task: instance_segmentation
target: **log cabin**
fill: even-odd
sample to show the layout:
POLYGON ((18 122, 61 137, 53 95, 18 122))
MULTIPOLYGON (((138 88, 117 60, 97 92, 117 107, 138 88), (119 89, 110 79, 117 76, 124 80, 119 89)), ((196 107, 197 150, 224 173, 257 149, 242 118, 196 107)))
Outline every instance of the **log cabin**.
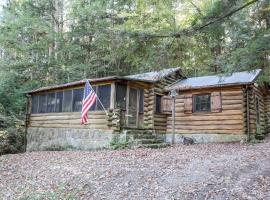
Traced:
POLYGON ((228 76, 211 76, 186 78, 180 68, 172 68, 159 71, 150 72, 122 77, 118 76, 99 78, 88 80, 105 108, 105 112, 98 101, 91 108, 88 114, 89 121, 87 125, 81 125, 81 107, 85 80, 58 85, 39 88, 26 93, 28 105, 28 109, 26 117, 27 137, 27 151, 41 150, 78 149, 82 150, 103 149, 109 148, 116 142, 154 148, 165 146, 173 141, 181 143, 186 137, 191 138, 195 143, 237 141, 254 137, 261 138, 266 134, 269 127, 270 101, 269 89, 257 85, 256 80, 260 73, 260 70, 245 72, 234 73, 228 76), (177 91, 174 102, 170 95, 171 91, 177 91))
MULTIPOLYGON (((180 80, 166 88, 167 91, 177 90, 177 94, 175 101, 175 130, 174 138, 177 142, 181 142, 184 136, 192 137, 195 142, 230 142, 244 140, 259 139, 263 139, 269 130, 269 107, 270 103, 269 99, 270 95, 269 90, 265 87, 259 86, 256 81, 261 72, 261 69, 251 71, 237 72, 229 75, 196 77, 180 80)), ((168 116, 167 121, 166 137, 167 141, 172 141, 172 116, 168 116)))
POLYGON ((84 150, 109 148, 111 143, 116 139, 123 141, 134 141, 136 137, 136 143, 140 142, 154 147, 156 142, 163 143, 155 137, 155 131, 165 133, 166 131, 166 120, 167 115, 161 113, 161 101, 165 91, 165 87, 180 79, 185 78, 180 68, 171 68, 158 71, 145 73, 121 77, 115 76, 93 79, 89 79, 89 81, 106 110, 104 111, 97 101, 88 113, 88 124, 84 126, 81 123, 81 107, 83 95, 83 89, 85 84, 85 80, 78 81, 65 84, 40 88, 27 92, 28 102, 28 110, 26 119, 27 133, 27 150, 75 149, 80 149, 84 150))

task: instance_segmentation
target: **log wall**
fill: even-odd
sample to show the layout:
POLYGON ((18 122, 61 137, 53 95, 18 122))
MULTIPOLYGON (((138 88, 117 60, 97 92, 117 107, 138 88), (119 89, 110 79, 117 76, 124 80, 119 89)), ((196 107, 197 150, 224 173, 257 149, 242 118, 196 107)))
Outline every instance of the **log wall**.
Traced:
POLYGON ((250 130, 251 134, 265 134, 266 132, 266 107, 263 92, 258 87, 254 86, 252 86, 250 91, 249 94, 249 106, 250 112, 249 110, 250 116, 250 130), (258 98, 259 102, 260 121, 257 124, 257 117, 256 102, 256 98, 258 98), (261 133, 258 133, 258 129, 259 131, 261 133))
POLYGON ((270 92, 268 92, 265 96, 264 100, 265 104, 266 114, 266 118, 267 132, 270 133, 270 92))
POLYGON ((161 80, 154 84, 154 94, 152 100, 150 101, 154 103, 150 106, 149 106, 152 110, 151 114, 153 117, 152 123, 153 123, 154 130, 159 133, 166 133, 167 122, 167 118, 168 114, 165 114, 155 113, 155 96, 156 94, 160 95, 164 95, 165 93, 165 87, 166 87, 179 80, 183 79, 183 78, 182 74, 178 71, 171 74, 170 75, 163 78, 161 80))
POLYGON ((90 122, 86 125, 81 125, 81 113, 79 112, 48 113, 40 114, 32 114, 30 115, 28 127, 45 128, 66 128, 87 129, 95 129, 108 130, 110 129, 108 121, 108 117, 107 117, 105 112, 103 111, 92 111, 94 112, 89 112, 88 117, 88 121, 90 122))
POLYGON ((155 113, 154 116, 154 128, 156 132, 161 133, 166 133, 167 119, 167 115, 165 114, 159 114, 155 113))
POLYGON ((154 125, 154 106, 155 98, 154 89, 152 88, 150 89, 144 89, 144 128, 151 129, 153 129, 154 125))
MULTIPOLYGON (((180 92, 181 94, 176 97, 176 110, 175 127, 176 133, 185 134, 205 133, 226 134, 245 134, 244 115, 244 97, 242 87, 235 87, 233 88, 202 89, 197 91, 186 91, 180 92), (184 96, 188 94, 211 93, 213 92, 221 92, 221 97, 222 107, 221 112, 195 113, 184 113, 184 96)), ((170 133, 172 132, 172 118, 173 117, 169 116, 167 122, 167 132, 170 133)))

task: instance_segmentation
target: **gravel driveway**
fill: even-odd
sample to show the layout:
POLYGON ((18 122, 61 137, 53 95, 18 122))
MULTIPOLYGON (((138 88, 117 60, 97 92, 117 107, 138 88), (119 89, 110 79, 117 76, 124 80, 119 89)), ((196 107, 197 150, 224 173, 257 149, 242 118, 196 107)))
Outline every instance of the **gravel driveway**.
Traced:
POLYGON ((13 155, 0 156, 0 199, 119 199, 159 199, 163 200, 170 199, 270 199, 270 143, 269 139, 263 143, 246 145, 234 144, 204 144, 188 146, 180 145, 157 150, 149 149, 124 150, 120 151, 78 152, 35 152, 13 155))

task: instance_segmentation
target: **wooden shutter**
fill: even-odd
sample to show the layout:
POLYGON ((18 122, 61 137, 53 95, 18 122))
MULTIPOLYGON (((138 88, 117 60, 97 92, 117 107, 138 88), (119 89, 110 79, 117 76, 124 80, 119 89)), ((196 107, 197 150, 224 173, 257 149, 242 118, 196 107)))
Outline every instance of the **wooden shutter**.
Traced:
POLYGON ((169 96, 163 96, 162 99, 162 112, 165 113, 171 113, 172 109, 171 105, 172 107, 172 98, 169 96))
POLYGON ((211 95, 211 112, 221 112, 222 110, 221 95, 221 93, 219 92, 213 92, 211 95))
POLYGON ((185 95, 184 98, 184 113, 188 113, 186 114, 191 113, 192 113, 193 108, 192 107, 193 101, 192 94, 187 94, 189 95, 185 95))

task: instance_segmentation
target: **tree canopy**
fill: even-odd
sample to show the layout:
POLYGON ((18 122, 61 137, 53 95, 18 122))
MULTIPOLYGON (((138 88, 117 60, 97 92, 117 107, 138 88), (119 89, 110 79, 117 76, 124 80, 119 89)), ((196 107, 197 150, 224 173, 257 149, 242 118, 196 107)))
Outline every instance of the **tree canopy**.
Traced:
POLYGON ((24 91, 37 87, 94 77, 100 77, 110 75, 123 75, 179 66, 190 76, 247 70, 258 68, 263 68, 262 81, 269 81, 270 69, 269 65, 270 43, 270 4, 268 0, 203 0, 151 0, 147 1, 141 0, 9 0, 3 8, 0 15, 0 110, 5 113, 18 116, 23 116, 25 105, 24 91))

